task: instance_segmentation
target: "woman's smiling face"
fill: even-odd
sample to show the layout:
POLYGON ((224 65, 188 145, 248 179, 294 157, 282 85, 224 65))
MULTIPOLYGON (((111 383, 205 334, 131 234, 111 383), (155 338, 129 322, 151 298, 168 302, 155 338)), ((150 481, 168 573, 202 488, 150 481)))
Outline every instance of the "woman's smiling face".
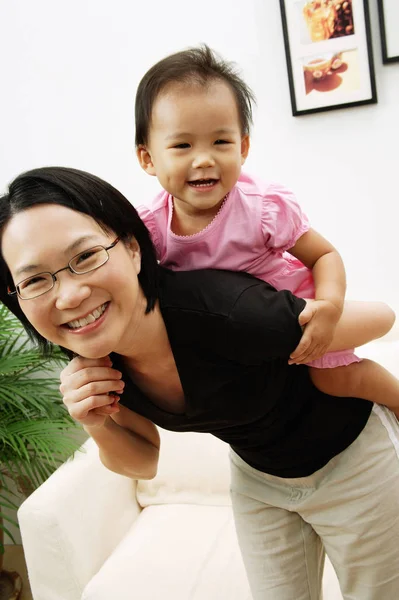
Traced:
MULTIPOLYGON (((54 287, 43 295, 27 300, 18 299, 21 309, 35 329, 50 342, 63 346, 84 357, 97 358, 105 356, 112 352, 125 353, 131 342, 129 336, 144 313, 145 301, 137 277, 140 270, 140 251, 134 239, 130 244, 120 242, 109 250, 109 259, 104 265, 88 273, 77 275, 67 269, 57 274, 54 287)), ((117 236, 112 232, 106 232, 89 216, 57 204, 40 204, 16 214, 6 226, 2 238, 2 253, 16 285, 28 277, 44 272, 52 273, 66 266, 72 257, 95 246, 110 246, 117 236)))

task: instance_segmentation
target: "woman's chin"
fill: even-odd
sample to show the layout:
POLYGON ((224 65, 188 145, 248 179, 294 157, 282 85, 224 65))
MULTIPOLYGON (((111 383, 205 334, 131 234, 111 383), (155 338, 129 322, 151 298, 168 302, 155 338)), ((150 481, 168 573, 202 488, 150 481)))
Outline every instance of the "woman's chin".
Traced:
POLYGON ((85 358, 91 359, 93 360, 105 358, 105 357, 110 355, 112 351, 111 350, 107 352, 108 351, 105 350, 101 351, 85 352, 85 358))
POLYGON ((86 346, 85 348, 80 347, 79 348, 77 344, 74 348, 69 348, 72 352, 81 357, 94 360, 103 358, 110 355, 112 351, 111 347, 107 345, 98 346, 95 348, 90 348, 86 346))

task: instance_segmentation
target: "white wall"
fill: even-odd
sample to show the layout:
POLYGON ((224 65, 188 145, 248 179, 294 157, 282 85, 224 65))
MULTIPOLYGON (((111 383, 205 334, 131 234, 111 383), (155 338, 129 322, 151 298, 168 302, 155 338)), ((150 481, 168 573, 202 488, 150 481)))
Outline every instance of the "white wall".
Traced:
POLYGON ((316 228, 339 247, 346 263, 351 297, 384 299, 399 307, 399 292, 396 250, 399 193, 396 180, 399 169, 396 158, 399 128, 399 64, 382 67, 376 1, 370 1, 379 104, 292 118, 278 0, 203 0, 199 3, 177 0, 147 2, 130 0, 14 0, 0 3, 0 54, 2 81, 0 97, 0 190, 19 172, 33 167, 54 164, 72 166, 91 171, 119 187, 133 202, 148 202, 157 188, 157 181, 142 172, 135 161, 133 107, 136 86, 147 68, 166 54, 204 41, 224 56, 239 63, 246 79, 256 93, 258 101, 251 153, 247 169, 266 178, 281 181, 294 189, 316 228))

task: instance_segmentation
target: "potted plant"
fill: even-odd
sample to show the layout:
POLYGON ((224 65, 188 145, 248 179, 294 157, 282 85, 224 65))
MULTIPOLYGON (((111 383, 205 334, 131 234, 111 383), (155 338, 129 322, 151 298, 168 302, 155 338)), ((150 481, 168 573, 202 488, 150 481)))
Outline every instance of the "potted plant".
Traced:
POLYGON ((5 510, 17 510, 19 498, 27 496, 44 481, 63 462, 80 446, 77 434, 77 427, 62 403, 58 388, 59 384, 58 371, 65 359, 60 350, 55 350, 51 357, 43 357, 37 348, 32 345, 19 321, 4 305, 0 303, 0 600, 18 600, 22 588, 20 576, 13 572, 8 572, 3 569, 4 537, 5 532, 15 544, 15 540, 9 528, 10 524, 18 526, 17 522, 5 510))

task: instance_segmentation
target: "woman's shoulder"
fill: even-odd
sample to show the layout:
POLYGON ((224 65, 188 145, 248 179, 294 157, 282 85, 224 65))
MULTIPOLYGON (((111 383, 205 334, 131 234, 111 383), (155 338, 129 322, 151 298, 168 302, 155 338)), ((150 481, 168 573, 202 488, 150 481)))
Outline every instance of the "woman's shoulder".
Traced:
POLYGON ((295 297, 288 290, 278 291, 269 284, 246 273, 219 270, 173 271, 161 269, 160 302, 161 310, 171 336, 191 342, 218 348, 224 355, 240 362, 259 364, 263 361, 283 357, 287 358, 299 342, 301 335, 298 317, 305 304, 305 300, 295 297))
POLYGON ((228 321, 235 330, 239 329, 264 335, 271 330, 282 332, 291 332, 295 336, 302 331, 298 324, 298 317, 307 302, 295 296, 287 290, 278 291, 268 283, 247 273, 222 270, 207 269, 192 271, 171 271, 160 267, 160 304, 162 310, 181 314, 196 313, 196 321, 215 321, 215 316, 228 321))
POLYGON ((247 273, 213 269, 205 269, 186 271, 173 271, 160 267, 160 300, 163 308, 179 308, 183 310, 199 311, 222 316, 229 316, 238 299, 247 290, 261 286, 272 294, 276 292, 275 288, 247 273))

